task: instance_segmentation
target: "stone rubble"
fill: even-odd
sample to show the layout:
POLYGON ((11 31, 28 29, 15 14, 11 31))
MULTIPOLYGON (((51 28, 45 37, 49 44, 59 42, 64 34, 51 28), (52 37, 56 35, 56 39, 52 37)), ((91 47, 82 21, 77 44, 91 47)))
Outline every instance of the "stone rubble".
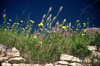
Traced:
MULTIPOLYGON (((25 61, 25 58, 23 58, 20 56, 20 52, 14 47, 12 49, 8 49, 4 46, 1 44, 0 45, 0 61, 2 66, 92 66, 91 63, 92 62, 91 59, 92 58, 84 57, 84 59, 81 59, 72 55, 65 54, 61 54, 60 59, 60 60, 55 62, 54 64, 50 63, 47 63, 43 65, 39 64, 33 64, 35 63, 31 64, 26 64, 20 61, 25 61)), ((90 50, 92 52, 91 57, 96 57, 100 58, 100 53, 95 50, 97 50, 96 46, 87 46, 88 50, 90 50)), ((95 59, 94 58, 93 62, 97 62, 99 60, 95 59)))

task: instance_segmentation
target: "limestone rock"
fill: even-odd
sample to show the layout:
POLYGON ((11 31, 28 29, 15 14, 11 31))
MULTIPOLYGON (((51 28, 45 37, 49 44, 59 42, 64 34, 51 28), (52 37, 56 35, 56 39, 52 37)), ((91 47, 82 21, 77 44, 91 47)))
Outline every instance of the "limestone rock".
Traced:
POLYGON ((12 52, 12 57, 20 56, 20 52, 14 47, 13 46, 12 50, 11 54, 12 52))
POLYGON ((7 47, 1 44, 0 45, 0 55, 1 55, 4 56, 6 52, 7 47), (2 55, 2 54, 3 54, 4 55, 2 55))
POLYGON ((61 54, 60 59, 61 60, 67 60, 68 61, 73 59, 75 57, 70 55, 65 54, 61 54))
POLYGON ((71 55, 63 54, 61 54, 60 59, 61 60, 72 61, 81 62, 83 61, 78 58, 71 55))
POLYGON ((57 66, 69 66, 67 65, 54 65, 57 66))
POLYGON ((68 63, 68 65, 73 66, 83 66, 81 64, 77 63, 68 63))
POLYGON ((82 61, 85 63, 91 63, 92 62, 90 58, 86 58, 82 61))
POLYGON ((5 57, 0 57, 0 61, 5 61, 9 59, 9 57, 7 56, 5 57))
POLYGON ((49 64, 45 64, 45 66, 53 66, 53 64, 51 63, 49 64))
POLYGON ((59 65, 57 64, 66 65, 69 63, 66 61, 58 61, 53 64, 55 65, 59 65))
POLYGON ((97 47, 95 46, 87 46, 88 50, 93 51, 97 50, 97 47))
POLYGON ((21 57, 14 57, 16 58, 11 58, 7 61, 10 63, 21 63, 19 62, 24 61, 26 60, 21 57))
POLYGON ((3 62, 1 65, 4 66, 12 66, 12 64, 3 62))
POLYGON ((34 64, 34 66, 43 66, 39 64, 38 64, 34 64))

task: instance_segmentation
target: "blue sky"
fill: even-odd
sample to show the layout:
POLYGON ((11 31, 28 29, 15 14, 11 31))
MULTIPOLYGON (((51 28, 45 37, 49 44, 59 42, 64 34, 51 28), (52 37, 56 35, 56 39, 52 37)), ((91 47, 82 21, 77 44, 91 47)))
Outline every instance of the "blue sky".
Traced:
POLYGON ((89 18, 90 21, 91 19, 90 26, 91 28, 93 25, 93 23, 95 27, 100 27, 99 23, 100 21, 99 22, 100 12, 100 4, 99 6, 100 0, 0 0, 0 24, 2 24, 2 20, 3 20, 2 16, 3 14, 3 10, 6 10, 7 20, 10 19, 12 19, 12 23, 14 23, 16 19, 16 16, 18 16, 18 19, 27 20, 28 16, 27 18, 28 14, 30 14, 29 17, 30 15, 30 19, 34 20, 35 22, 33 26, 33 27, 37 26, 35 27, 38 28, 37 25, 41 22, 42 18, 43 15, 46 14, 47 14, 49 8, 52 7, 52 11, 49 13, 52 14, 52 19, 55 15, 56 16, 57 13, 60 7, 63 6, 63 8, 58 17, 57 19, 58 21, 59 19, 60 25, 63 20, 63 19, 67 19, 66 20, 67 23, 71 22, 72 26, 75 24, 76 20, 80 20, 81 23, 87 22, 87 18, 89 18), (20 17, 21 15, 21 19, 20 17))

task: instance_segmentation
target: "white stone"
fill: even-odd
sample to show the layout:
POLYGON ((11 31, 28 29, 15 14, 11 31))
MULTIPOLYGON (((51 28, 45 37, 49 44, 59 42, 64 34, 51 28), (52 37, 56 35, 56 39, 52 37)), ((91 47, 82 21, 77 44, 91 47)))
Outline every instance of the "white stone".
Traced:
POLYGON ((73 59, 75 57, 70 55, 65 54, 61 54, 60 59, 61 60, 65 60, 69 61, 73 59))
POLYGON ((7 61, 10 63, 20 63, 21 60, 24 61, 26 60, 21 57, 14 57, 16 58, 11 58, 7 61))
POLYGON ((88 50, 93 51, 97 50, 97 47, 95 46, 87 46, 88 50))
POLYGON ((20 52, 14 47, 13 46, 12 50, 11 54, 12 52, 12 57, 20 56, 20 52))
POLYGON ((81 64, 77 63, 68 63, 68 65, 73 66, 83 66, 81 64))
POLYGON ((59 65, 57 64, 66 65, 69 63, 66 61, 58 61, 53 64, 55 65, 59 65))
POLYGON ((34 64, 34 66, 43 66, 39 64, 38 64, 34 64))
POLYGON ((12 66, 12 64, 3 62, 1 65, 4 66, 12 66))
POLYGON ((78 58, 71 55, 63 54, 61 54, 60 59, 61 60, 72 61, 81 62, 83 61, 78 58))
POLYGON ((45 66, 53 66, 53 64, 51 63, 49 64, 45 64, 45 66))
POLYGON ((0 61, 5 61, 10 58, 8 57, 0 57, 0 61))
POLYGON ((72 61, 75 62, 73 61, 78 62, 82 62, 82 60, 76 57, 74 57, 74 59, 73 57, 71 61, 72 61))
POLYGON ((91 63, 92 62, 91 59, 86 57, 87 58, 84 58, 83 62, 87 63, 91 63))
POLYGON ((57 66, 69 66, 67 65, 54 65, 57 66))

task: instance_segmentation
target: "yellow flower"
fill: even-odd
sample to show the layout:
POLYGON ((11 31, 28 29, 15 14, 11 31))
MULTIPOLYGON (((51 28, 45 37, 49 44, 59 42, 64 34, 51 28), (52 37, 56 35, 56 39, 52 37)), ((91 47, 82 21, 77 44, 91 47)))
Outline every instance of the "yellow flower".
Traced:
POLYGON ((31 27, 30 29, 32 29, 31 27))
POLYGON ((23 20, 20 21, 23 22, 23 20))
POLYGON ((62 26, 62 25, 63 24, 59 25, 62 26))
POLYGON ((76 30, 78 30, 77 27, 76 30))
POLYGON ((34 23, 33 19, 32 21, 31 19, 30 22, 34 23))
POLYGON ((38 42, 41 44, 42 44, 42 41, 38 42))
POLYGON ((14 24, 13 26, 15 26, 14 24))
POLYGON ((9 21, 12 21, 10 18, 9 21))
POLYGON ((43 22, 41 22, 40 25, 43 26, 43 22))
POLYGON ((85 25, 86 25, 86 23, 82 23, 85 25))
POLYGON ((27 38, 29 36, 27 33, 27 38))
POLYGON ((80 25, 79 27, 81 27, 80 25))
POLYGON ((35 36, 32 38, 36 38, 36 34, 35 36))
POLYGON ((68 31, 66 30, 65 30, 66 32, 68 31))
POLYGON ((29 26, 28 24, 27 27, 29 26))
POLYGON ((68 28, 70 26, 65 26, 68 28))
POLYGON ((37 25, 40 27, 40 24, 37 25))
POLYGON ((64 22, 66 22, 66 19, 64 19, 64 22))
POLYGON ((81 22, 78 20, 76 20, 76 22, 81 22))
POLYGON ((66 27, 64 26, 61 27, 64 29, 66 29, 66 27))
POLYGON ((53 27, 52 29, 54 29, 53 27))
POLYGON ((15 22, 14 24, 16 24, 15 22))
POLYGON ((7 27, 8 29, 8 26, 7 27))
POLYGON ((83 37, 85 34, 82 34, 83 37))
POLYGON ((6 31, 8 29, 3 29, 6 31))
POLYGON ((11 23, 6 23, 9 24, 11 23))
POLYGON ((6 17, 6 15, 3 15, 3 17, 6 17))
POLYGON ((41 31, 41 28, 40 29, 41 31))
POLYGON ((19 25, 19 23, 16 24, 19 25))
POLYGON ((26 30, 24 28, 21 29, 26 30))

